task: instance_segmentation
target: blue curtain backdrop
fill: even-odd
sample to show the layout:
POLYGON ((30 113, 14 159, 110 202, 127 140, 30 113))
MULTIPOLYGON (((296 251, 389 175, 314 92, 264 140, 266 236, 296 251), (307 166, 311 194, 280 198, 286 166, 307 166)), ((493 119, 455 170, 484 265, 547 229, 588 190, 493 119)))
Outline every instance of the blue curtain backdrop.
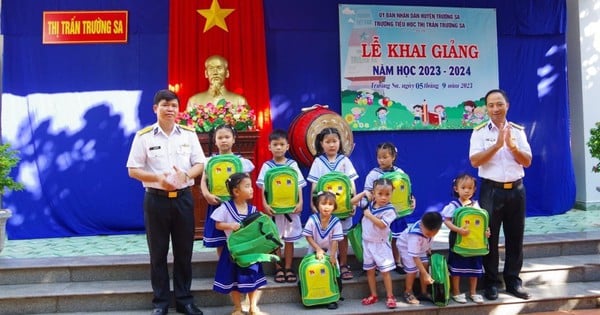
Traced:
MULTIPOLYGON (((135 130, 153 122, 155 117, 151 109, 153 92, 167 86, 168 1, 48 0, 2 0, 2 33, 4 37, 2 120, 3 140, 10 142, 19 150, 22 161, 12 174, 27 185, 26 191, 7 193, 2 204, 15 213, 8 223, 8 236, 12 239, 143 232, 142 193, 141 184, 127 176, 125 164, 135 130), (42 12, 68 10, 129 10, 129 41, 125 44, 76 45, 41 45, 42 12)), ((533 165, 526 170, 525 184, 527 188, 529 216, 551 215, 565 212, 573 206, 575 195, 574 175, 570 156, 565 33, 566 6, 564 0, 416 1, 369 1, 384 5, 414 5, 497 8, 500 85, 510 96, 509 120, 525 125, 533 152, 533 165)), ((302 107, 327 103, 335 112, 340 110, 340 86, 338 16, 338 3, 364 3, 368 1, 293 1, 264 0, 271 107, 274 128, 286 129, 302 107)), ((399 150, 397 165, 411 175, 418 210, 408 219, 413 222, 423 211, 439 209, 451 199, 451 180, 459 172, 477 173, 468 162, 469 131, 354 132, 356 146, 350 158, 361 176, 356 185, 362 189, 367 171, 376 166, 375 147, 383 139, 394 142, 399 150)), ((305 218, 309 211, 305 206, 305 218)))

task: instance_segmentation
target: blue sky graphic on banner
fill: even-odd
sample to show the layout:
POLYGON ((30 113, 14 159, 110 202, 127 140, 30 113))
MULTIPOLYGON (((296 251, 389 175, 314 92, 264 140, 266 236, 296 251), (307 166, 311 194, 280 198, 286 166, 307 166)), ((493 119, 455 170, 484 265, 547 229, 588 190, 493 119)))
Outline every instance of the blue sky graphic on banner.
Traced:
POLYGON ((435 130, 442 129, 469 129, 487 119, 484 103, 481 99, 487 91, 498 86, 498 63, 495 9, 400 6, 361 5, 339 4, 342 115, 355 131, 413 129, 435 130))

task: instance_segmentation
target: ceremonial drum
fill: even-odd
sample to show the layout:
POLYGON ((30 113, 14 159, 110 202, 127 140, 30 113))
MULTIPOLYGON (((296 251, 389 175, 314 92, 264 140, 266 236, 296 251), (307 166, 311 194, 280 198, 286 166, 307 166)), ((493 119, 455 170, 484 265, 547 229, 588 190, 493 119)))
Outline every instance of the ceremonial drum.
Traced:
POLYGON ((345 155, 350 156, 354 147, 353 135, 349 125, 339 114, 328 109, 328 105, 315 105, 309 108, 303 108, 301 113, 295 118, 290 126, 288 138, 290 147, 289 151, 293 158, 299 163, 307 167, 311 166, 316 153, 315 142, 316 137, 324 128, 336 128, 339 132, 341 136, 341 141, 345 155))

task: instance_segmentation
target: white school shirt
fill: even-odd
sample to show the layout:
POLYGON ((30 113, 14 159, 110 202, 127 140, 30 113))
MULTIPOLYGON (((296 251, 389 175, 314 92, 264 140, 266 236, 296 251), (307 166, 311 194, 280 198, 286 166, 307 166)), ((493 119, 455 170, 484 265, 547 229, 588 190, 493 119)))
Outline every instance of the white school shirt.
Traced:
POLYGON ((401 253, 406 253, 412 257, 422 257, 427 255, 427 253, 431 248, 431 244, 433 239, 425 236, 422 232, 420 228, 420 220, 409 227, 402 232, 399 237, 397 241, 397 247, 401 253))
POLYGON ((333 171, 337 171, 341 172, 345 174, 353 181, 359 177, 354 167, 349 158, 342 154, 338 154, 334 162, 330 162, 325 154, 323 154, 317 157, 316 157, 311 166, 307 179, 307 181, 313 183, 317 183, 320 177, 324 175, 333 171))
MULTIPOLYGON (((335 216, 331 216, 329 223, 326 229, 321 229, 321 222, 319 214, 315 213, 310 216, 307 221, 303 230, 303 235, 312 237, 319 247, 325 250, 329 250, 331 246, 332 241, 339 241, 343 240, 343 232, 341 223, 339 219, 335 216)), ((315 252, 311 245, 308 248, 308 254, 315 252)))
MULTIPOLYGON (((257 208, 248 204, 248 214, 244 215, 239 214, 232 199, 228 201, 224 202, 214 210, 210 217, 216 222, 229 223, 239 223, 245 218, 252 213, 257 212, 257 208)), ((233 231, 229 229, 224 231, 227 237, 229 237, 233 231)))
POLYGON ((386 242, 389 240, 390 232, 390 225, 397 217, 397 215, 394 207, 390 204, 385 205, 379 208, 374 208, 374 202, 369 202, 369 209, 373 215, 384 222, 386 226, 385 228, 380 228, 376 226, 374 222, 367 218, 363 216, 361 223, 362 225, 362 239, 365 241, 381 243, 382 242, 386 242))

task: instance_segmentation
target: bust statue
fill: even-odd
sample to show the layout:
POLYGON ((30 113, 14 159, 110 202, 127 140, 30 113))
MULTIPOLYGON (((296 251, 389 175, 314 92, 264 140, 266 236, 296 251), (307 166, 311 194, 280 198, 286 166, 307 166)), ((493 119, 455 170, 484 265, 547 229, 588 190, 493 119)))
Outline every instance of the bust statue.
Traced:
POLYGON ((214 55, 207 58, 205 62, 205 76, 209 82, 209 87, 206 91, 198 93, 189 98, 187 105, 188 109, 195 104, 206 104, 211 103, 216 104, 219 100, 223 99, 236 105, 247 105, 247 101, 243 96, 227 90, 225 86, 225 79, 229 77, 228 62, 224 57, 218 55, 214 55))

